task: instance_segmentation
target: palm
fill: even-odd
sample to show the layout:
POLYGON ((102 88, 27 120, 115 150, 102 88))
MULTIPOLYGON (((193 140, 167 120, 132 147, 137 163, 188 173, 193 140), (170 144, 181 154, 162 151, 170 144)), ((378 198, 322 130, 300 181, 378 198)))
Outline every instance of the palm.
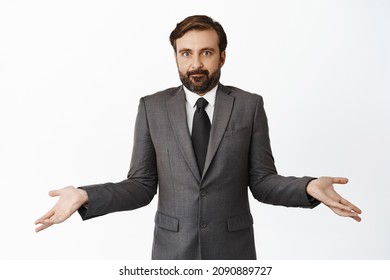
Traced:
POLYGON ((341 196, 335 191, 333 184, 346 184, 349 180, 345 178, 327 177, 321 177, 317 179, 310 182, 307 188, 308 194, 320 201, 330 208, 332 211, 341 216, 350 217, 354 219, 359 222, 362 221, 358 214, 361 214, 361 210, 357 207, 341 196))
POLYGON ((52 209, 50 209, 47 213, 37 220, 35 222, 36 225, 41 225, 36 228, 36 232, 38 232, 51 226, 51 225, 60 223, 64 221, 70 217, 76 210, 86 202, 85 191, 69 186, 58 190, 50 191, 49 195, 53 197, 59 196, 59 199, 52 209))

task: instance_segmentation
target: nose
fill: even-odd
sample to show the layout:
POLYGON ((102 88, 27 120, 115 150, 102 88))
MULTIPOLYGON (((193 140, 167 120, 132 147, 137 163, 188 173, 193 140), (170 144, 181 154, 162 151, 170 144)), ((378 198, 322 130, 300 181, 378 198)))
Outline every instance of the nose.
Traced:
POLYGON ((203 64, 199 56, 194 56, 192 62, 191 66, 193 70, 194 69, 201 69, 203 66, 203 64))

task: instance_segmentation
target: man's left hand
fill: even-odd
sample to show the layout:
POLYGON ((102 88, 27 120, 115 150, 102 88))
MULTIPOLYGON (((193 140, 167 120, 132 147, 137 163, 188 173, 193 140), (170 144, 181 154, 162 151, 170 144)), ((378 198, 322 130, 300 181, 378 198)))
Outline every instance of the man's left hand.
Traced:
POLYGON ((361 221, 359 214, 363 213, 359 208, 342 197, 334 190, 333 184, 345 184, 348 182, 348 178, 336 177, 320 177, 320 178, 313 180, 308 184, 306 189, 307 193, 327 206, 334 212, 339 215, 346 217, 350 217, 359 222, 361 221))

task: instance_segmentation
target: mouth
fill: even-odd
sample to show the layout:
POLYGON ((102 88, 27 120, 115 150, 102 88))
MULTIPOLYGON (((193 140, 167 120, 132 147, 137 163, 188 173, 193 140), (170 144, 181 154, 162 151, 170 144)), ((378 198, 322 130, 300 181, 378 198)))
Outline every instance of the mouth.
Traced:
POLYGON ((207 70, 205 70, 199 69, 201 70, 196 70, 187 72, 187 76, 190 77, 195 78, 193 79, 198 79, 204 77, 209 75, 207 74, 209 74, 207 70))
POLYGON ((203 80, 204 82, 207 78, 207 75, 203 74, 192 74, 194 75, 190 75, 190 79, 195 83, 203 83, 203 80))

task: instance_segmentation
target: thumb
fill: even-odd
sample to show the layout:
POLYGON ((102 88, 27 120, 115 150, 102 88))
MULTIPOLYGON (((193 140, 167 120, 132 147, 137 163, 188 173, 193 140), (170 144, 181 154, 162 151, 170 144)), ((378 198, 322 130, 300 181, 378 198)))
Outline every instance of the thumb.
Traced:
POLYGON ((48 192, 49 196, 54 197, 61 195, 60 194, 60 190, 52 190, 48 192))
POLYGON ((332 183, 339 184, 344 184, 348 183, 348 178, 342 177, 332 177, 332 183))

